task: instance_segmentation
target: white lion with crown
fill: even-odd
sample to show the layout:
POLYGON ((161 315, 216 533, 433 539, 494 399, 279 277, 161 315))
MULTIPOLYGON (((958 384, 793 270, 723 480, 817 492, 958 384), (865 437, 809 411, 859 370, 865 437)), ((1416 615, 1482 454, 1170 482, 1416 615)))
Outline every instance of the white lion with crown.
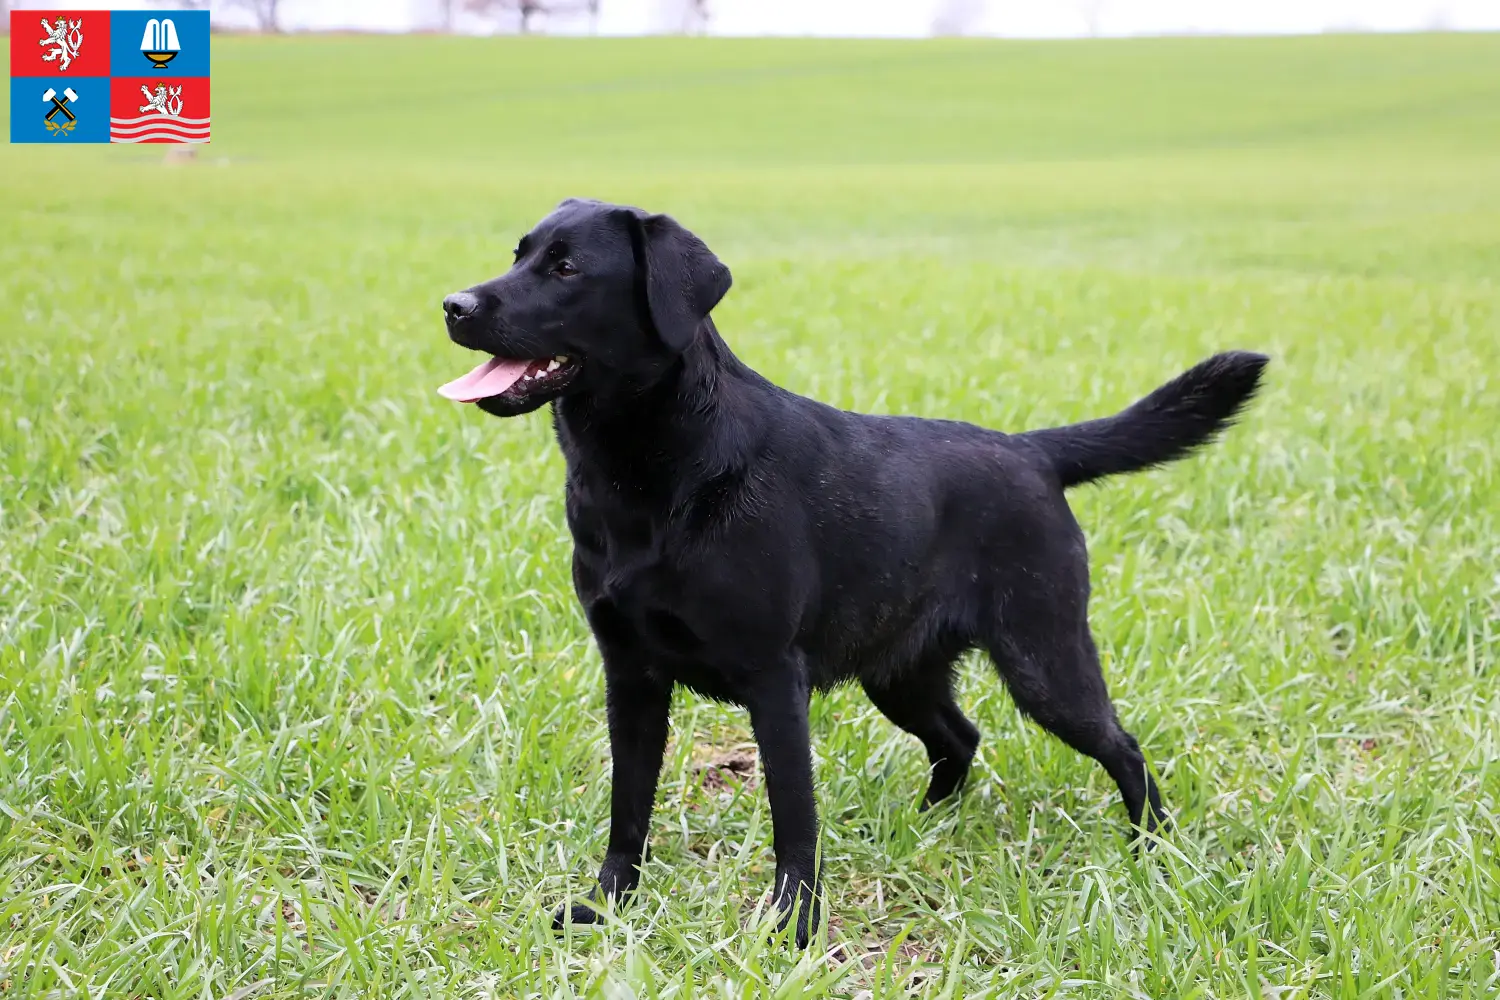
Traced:
POLYGON ((46 36, 38 41, 42 47, 53 46, 53 50, 42 56, 43 61, 50 62, 61 60, 60 69, 65 72, 77 55, 83 39, 81 19, 70 21, 59 15, 55 24, 50 24, 45 17, 39 20, 46 36))
POLYGON ((139 88, 148 103, 138 109, 142 113, 154 111, 170 117, 180 117, 183 105, 181 95, 182 86, 169 88, 166 84, 157 84, 154 94, 143 85, 139 88))

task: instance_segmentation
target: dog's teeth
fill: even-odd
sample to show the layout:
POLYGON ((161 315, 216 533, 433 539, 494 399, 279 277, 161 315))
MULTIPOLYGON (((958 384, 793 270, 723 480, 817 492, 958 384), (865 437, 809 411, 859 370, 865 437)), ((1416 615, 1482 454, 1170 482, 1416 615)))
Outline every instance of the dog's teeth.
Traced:
POLYGON ((526 373, 523 380, 530 380, 536 377, 533 373, 526 373))
POLYGON ((559 363, 567 363, 569 359, 568 356, 563 355, 559 355, 554 359, 559 363))
POLYGON ((554 358, 548 365, 546 370, 549 372, 554 371, 560 367, 560 363, 554 358))

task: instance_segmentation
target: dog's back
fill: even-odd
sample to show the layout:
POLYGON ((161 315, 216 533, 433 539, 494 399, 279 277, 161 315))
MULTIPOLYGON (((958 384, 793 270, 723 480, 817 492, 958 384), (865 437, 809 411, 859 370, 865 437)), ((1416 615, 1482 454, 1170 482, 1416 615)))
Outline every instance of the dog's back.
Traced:
MULTIPOLYGON (((803 598, 797 639, 812 651, 814 685, 822 687, 855 678, 877 682, 904 674, 926 659, 953 659, 947 650, 983 645, 1001 610, 1020 593, 1043 594, 1041 606, 1081 613, 1088 597, 1084 541, 1062 494, 1067 487, 1180 459, 1221 432, 1254 394, 1267 359, 1261 355, 1235 351, 1209 358, 1116 416, 1058 428, 1008 435, 958 421, 847 413, 771 386, 760 378, 726 379, 719 391, 739 395, 734 408, 760 414, 762 443, 738 482, 751 497, 726 509, 750 510, 794 502, 795 511, 779 516, 795 563, 805 568, 793 587, 803 598)), ((757 555, 727 547, 724 554, 743 566, 757 555)))

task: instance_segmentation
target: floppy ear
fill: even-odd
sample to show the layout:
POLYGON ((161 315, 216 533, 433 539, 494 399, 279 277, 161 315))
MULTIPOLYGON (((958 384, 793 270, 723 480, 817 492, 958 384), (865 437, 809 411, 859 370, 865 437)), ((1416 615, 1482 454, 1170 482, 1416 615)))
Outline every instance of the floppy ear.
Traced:
POLYGON ((667 215, 632 216, 631 226, 638 267, 643 272, 645 295, 651 321, 664 344, 673 351, 682 351, 690 344, 697 327, 728 291, 733 281, 729 270, 700 239, 667 215))

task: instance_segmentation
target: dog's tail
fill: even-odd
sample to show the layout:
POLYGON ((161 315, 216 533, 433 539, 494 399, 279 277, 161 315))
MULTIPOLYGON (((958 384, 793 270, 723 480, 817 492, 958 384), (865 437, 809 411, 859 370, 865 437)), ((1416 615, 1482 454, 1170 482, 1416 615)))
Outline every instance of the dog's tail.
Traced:
POLYGON ((1046 454, 1065 488, 1109 476, 1161 465, 1184 457, 1222 432, 1257 392, 1268 357, 1258 353, 1235 351, 1214 355, 1162 386, 1115 416, 1017 435, 1046 454))

